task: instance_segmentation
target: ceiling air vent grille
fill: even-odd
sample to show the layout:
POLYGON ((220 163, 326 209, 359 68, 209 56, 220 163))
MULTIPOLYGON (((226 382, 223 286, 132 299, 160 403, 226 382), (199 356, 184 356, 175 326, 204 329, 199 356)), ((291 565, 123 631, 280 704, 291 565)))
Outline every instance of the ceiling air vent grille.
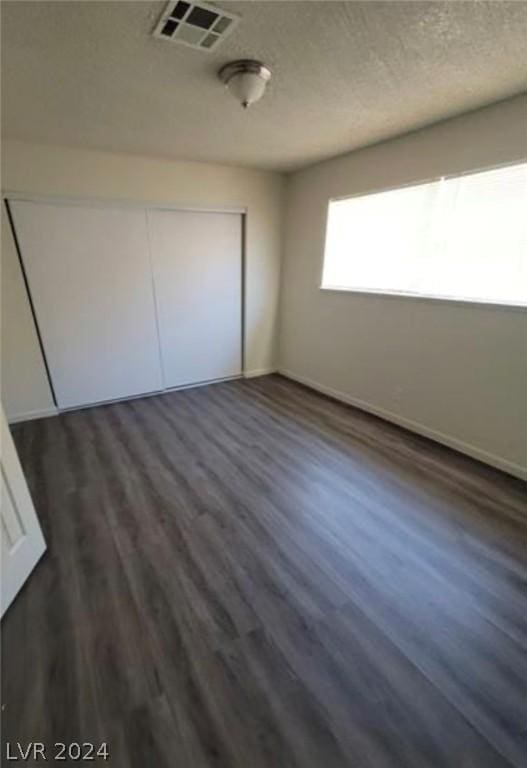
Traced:
POLYGON ((156 38, 180 43, 195 48, 207 51, 215 49, 219 44, 233 29, 239 21, 239 17, 208 3, 202 2, 198 3, 179 0, 175 4, 172 0, 168 4, 153 33, 156 38))

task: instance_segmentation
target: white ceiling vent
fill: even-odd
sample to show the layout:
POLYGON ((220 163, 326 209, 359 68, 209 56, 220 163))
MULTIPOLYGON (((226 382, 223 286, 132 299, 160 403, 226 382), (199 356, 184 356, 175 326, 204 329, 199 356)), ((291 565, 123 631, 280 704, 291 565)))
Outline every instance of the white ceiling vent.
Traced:
POLYGON ((170 0, 153 33, 156 38, 180 43, 195 48, 207 51, 215 49, 220 43, 233 29, 239 21, 239 17, 206 2, 190 2, 186 0, 170 0))

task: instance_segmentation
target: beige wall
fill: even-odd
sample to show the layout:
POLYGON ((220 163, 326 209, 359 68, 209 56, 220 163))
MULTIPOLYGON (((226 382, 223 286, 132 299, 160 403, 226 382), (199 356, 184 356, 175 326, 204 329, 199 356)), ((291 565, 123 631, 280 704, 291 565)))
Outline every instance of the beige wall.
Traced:
MULTIPOLYGON (((502 308, 319 291, 327 200, 331 197, 362 192, 527 158, 527 97, 521 97, 422 131, 320 164, 292 175, 287 182, 287 211, 281 309, 280 368, 291 375, 522 476, 527 475, 527 312, 502 308)), ((3 149, 3 189, 41 195, 173 203, 202 206, 248 206, 246 369, 263 372, 276 366, 277 305, 280 275, 280 247, 283 180, 279 175, 234 168, 8 142, 3 149)), ((10 416, 48 410, 51 399, 11 237, 3 230, 2 347, 2 383, 6 409, 10 416)))
MULTIPOLYGON (((206 164, 173 161, 110 153, 7 142, 2 147, 2 187, 4 191, 20 191, 35 195, 149 202, 162 202, 193 206, 239 206, 247 208, 246 255, 245 365, 247 371, 257 373, 272 370, 276 367, 277 319, 280 268, 281 220, 283 204, 283 177, 279 174, 206 164)), ((5 282, 7 295, 3 302, 3 361, 2 395, 6 412, 11 419, 26 413, 45 409, 50 401, 43 365, 39 354, 17 265, 10 236, 3 227, 3 240, 6 253, 5 282), (25 382, 20 392, 19 383, 23 378, 25 382)))
POLYGON ((527 158, 527 95, 300 171, 289 178, 282 291, 280 369, 297 378, 527 478, 527 311, 403 298, 320 292, 326 210, 328 199, 527 158))

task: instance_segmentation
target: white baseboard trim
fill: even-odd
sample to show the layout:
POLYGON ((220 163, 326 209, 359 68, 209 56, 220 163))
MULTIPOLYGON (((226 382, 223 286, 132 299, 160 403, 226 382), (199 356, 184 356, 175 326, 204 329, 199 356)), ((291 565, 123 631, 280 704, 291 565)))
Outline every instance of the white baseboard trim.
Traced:
POLYGON ((514 476, 527 481, 527 468, 507 460, 453 437, 429 428, 422 424, 398 415, 368 402, 322 384, 284 368, 279 368, 278 372, 287 378, 291 379, 340 401, 366 411, 423 436, 431 439, 514 476))
POLYGON ((11 424, 31 420, 53 416, 59 415, 59 410, 54 407, 53 408, 43 409, 26 412, 20 414, 16 414, 8 417, 8 423, 11 424))
POLYGON ((252 369, 254 370, 244 371, 243 376, 245 378, 250 378, 273 374, 277 372, 277 367, 269 367, 271 368, 252 369))
POLYGON ((13 415, 8 417, 8 423, 10 424, 52 416, 79 410, 83 410, 99 406, 156 396, 173 392, 207 386, 224 382, 266 375, 276 372, 277 368, 262 368, 223 378, 191 383, 174 387, 139 394, 110 400, 102 401, 64 408, 53 408, 30 411, 13 415))

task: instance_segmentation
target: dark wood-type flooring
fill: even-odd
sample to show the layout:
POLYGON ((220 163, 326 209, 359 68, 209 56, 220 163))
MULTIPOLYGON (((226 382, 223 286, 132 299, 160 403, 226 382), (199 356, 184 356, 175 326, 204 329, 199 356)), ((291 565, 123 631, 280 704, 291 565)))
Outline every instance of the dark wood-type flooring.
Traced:
POLYGON ((225 383, 78 411, 15 426, 13 433, 50 549, 3 620, 3 739, 13 741, 109 742, 110 766, 146 768, 516 768, 527 766, 527 490, 524 484, 461 455, 276 376, 225 383))

